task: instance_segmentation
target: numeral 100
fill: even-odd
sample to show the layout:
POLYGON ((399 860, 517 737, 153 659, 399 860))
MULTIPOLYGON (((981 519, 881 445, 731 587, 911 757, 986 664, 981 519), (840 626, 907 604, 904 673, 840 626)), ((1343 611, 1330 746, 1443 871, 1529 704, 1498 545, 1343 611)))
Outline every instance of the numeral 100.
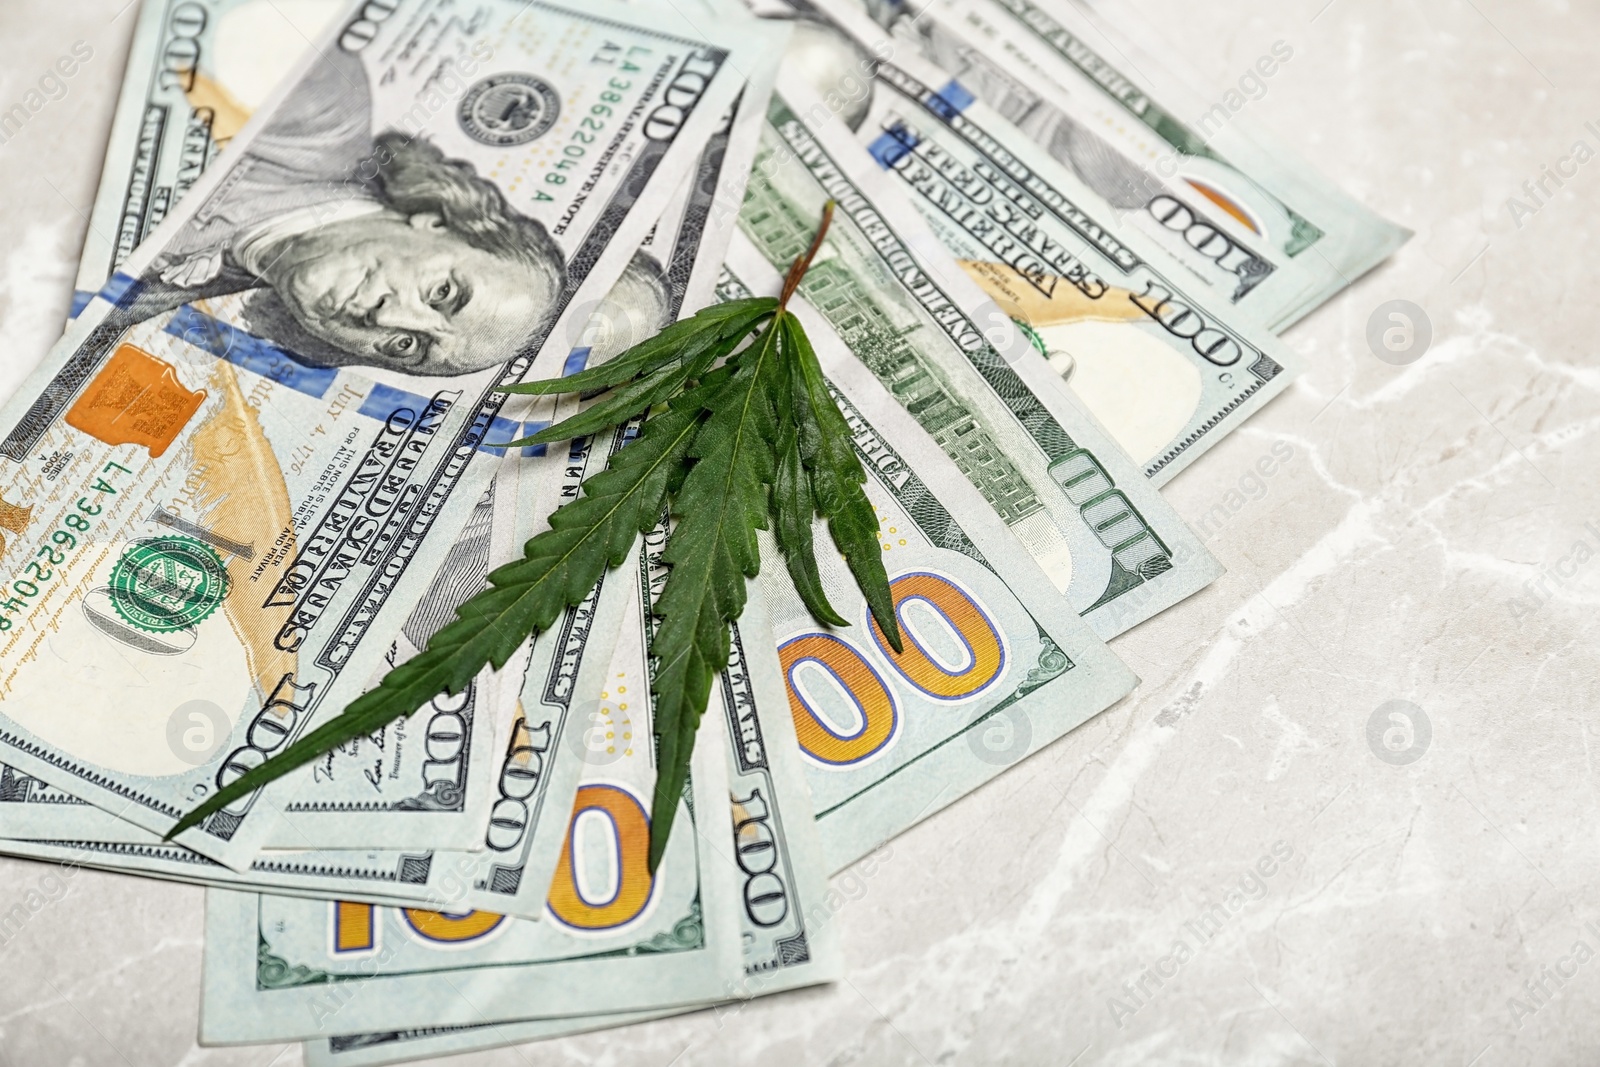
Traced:
POLYGON ((801 752, 823 766, 844 768, 887 752, 900 733, 902 695, 952 703, 973 700, 1003 679, 1008 655, 1003 632, 977 598, 950 577, 915 571, 893 579, 890 589, 903 640, 903 652, 895 653, 874 621, 869 624, 877 656, 890 668, 886 673, 855 643, 835 633, 806 633, 784 642, 778 650, 801 752), (854 730, 839 730, 820 706, 829 692, 843 696, 854 711, 854 730))
POLYGON ((206 8, 190 0, 178 5, 171 14, 169 24, 170 35, 163 49, 159 74, 161 87, 169 90, 176 89, 186 92, 192 89, 201 60, 200 38, 207 25, 208 17, 206 8))
POLYGON ((1188 341, 1195 352, 1216 366, 1231 366, 1241 358, 1242 350, 1237 341, 1225 332, 1209 325, 1204 315, 1174 297, 1170 291, 1153 282, 1147 282, 1145 293, 1129 296, 1133 303, 1162 326, 1169 334, 1188 341))
MULTIPOLYGON (((459 946, 486 937, 503 924, 504 916, 477 911, 455 916, 418 908, 401 908, 400 913, 405 924, 422 943, 443 946, 459 946)), ((334 954, 365 953, 376 949, 378 941, 378 917, 374 905, 338 900, 332 904, 330 940, 334 954)))
MULTIPOLYGON (((560 924, 586 933, 613 930, 641 916, 655 888, 648 868, 649 818, 643 804, 627 790, 603 783, 580 787, 547 902, 549 912, 560 924), (602 833, 611 852, 609 869, 595 886, 582 876, 574 853, 574 836, 602 833)), ((420 943, 440 947, 460 947, 487 937, 502 925, 504 916, 475 909, 459 916, 417 908, 400 908, 401 919, 420 943)), ((332 906, 330 939, 334 954, 369 952, 377 947, 377 916, 373 905, 340 901, 332 906)))

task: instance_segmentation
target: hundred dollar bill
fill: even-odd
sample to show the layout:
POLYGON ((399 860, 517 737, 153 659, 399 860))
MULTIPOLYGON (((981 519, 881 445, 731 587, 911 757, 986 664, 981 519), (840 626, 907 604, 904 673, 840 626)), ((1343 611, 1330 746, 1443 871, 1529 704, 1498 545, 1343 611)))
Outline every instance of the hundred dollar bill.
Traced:
MULTIPOLYGON (((852 151, 828 148, 832 168, 852 176, 870 164, 911 200, 951 256, 1011 319, 1124 450, 1159 486, 1284 388, 1297 371, 1298 360, 1247 313, 1225 303, 1141 235, 1131 230, 1070 172, 937 67, 887 36, 852 0, 807 0, 809 13, 798 20, 779 88, 802 117, 806 141, 856 141, 852 151), (799 106, 804 81, 814 89, 813 104, 799 106)), ((808 166, 818 153, 789 143, 786 150, 808 166)))
MULTIPOLYGON (((266 0, 153 0, 140 11, 78 278, 75 314, 193 185, 344 6, 344 0, 308 0, 282 5, 266 0)), ((506 709, 495 707, 496 679, 486 670, 462 695, 439 697, 414 720, 401 720, 338 747, 309 770, 266 846, 291 849, 366 848, 379 840, 391 847, 471 848, 477 846, 487 809, 491 731, 506 709)), ((452 616, 455 605, 482 582, 494 546, 497 564, 519 547, 511 522, 493 523, 493 489, 481 502, 371 682, 409 655, 452 616)), ((191 708, 179 739, 185 751, 202 758, 226 736, 225 723, 206 709, 191 708)), ((517 680, 508 695, 514 700, 521 675, 520 657, 507 668, 517 680)), ((515 473, 501 470, 499 480, 515 479, 515 473)))
MULTIPOLYGON (((842 900, 827 887, 824 862, 801 771, 795 734, 759 584, 735 629, 731 659, 708 714, 720 713, 732 743, 726 747, 734 817, 726 854, 743 880, 739 909, 744 973, 721 990, 721 997, 742 999, 836 979, 842 963, 833 917, 842 900)), ((309 1066, 385 1064, 549 1038, 663 1017, 669 1010, 432 1028, 409 1028, 307 1041, 304 1055, 309 1066)))
POLYGON ((647 548, 605 582, 600 598, 626 604, 598 706, 606 728, 595 746, 581 749, 562 737, 551 762, 578 768, 575 801, 559 814, 548 810, 534 829, 536 853, 549 840, 558 855, 551 877, 541 880, 539 922, 482 911, 408 912, 288 898, 212 893, 208 901, 202 1040, 213 1043, 309 1038, 386 1029, 644 1009, 714 1000, 740 971, 739 868, 726 856, 730 829, 726 748, 730 742, 721 718, 707 715, 665 856, 653 876, 648 869, 651 797, 655 781, 654 725, 650 692, 650 610, 662 568, 647 548))
MULTIPOLYGON (((328 753, 300 776, 300 786, 264 847, 299 850, 353 847, 365 853, 371 842, 384 842, 387 848, 479 848, 489 808, 497 721, 502 742, 514 711, 515 695, 501 692, 501 675, 487 669, 461 695, 440 695, 410 719, 398 721, 328 753)), ((423 599, 402 627, 402 635, 387 659, 410 654, 452 616, 455 605, 480 586, 488 570, 493 534, 508 542, 519 499, 515 465, 505 464, 498 473, 501 519, 493 524, 496 493, 486 494, 423 599)), ((0 764, 0 838, 49 839, 154 845, 159 836, 47 783, 0 764)), ((188 763, 203 764, 227 739, 226 724, 213 701, 189 701, 175 716, 167 737, 173 752, 188 763)), ((178 870, 193 871, 197 857, 179 845, 158 848, 157 853, 179 855, 178 870)), ((504 678, 520 687, 526 656, 518 655, 507 666, 504 678)), ((512 554, 517 544, 502 544, 497 562, 512 554)))
POLYGON ((824 200, 831 197, 840 205, 822 252, 799 289, 842 341, 927 431, 989 503, 989 514, 1016 535, 1057 590, 1102 638, 1110 638, 1203 588, 1221 569, 1140 471, 1068 394, 1039 354, 1015 339, 1008 320, 950 260, 923 222, 840 128, 809 124, 818 107, 792 106, 789 94, 805 91, 790 79, 773 99, 739 229, 759 254, 767 272, 784 269, 807 244, 824 200), (1009 334, 1014 338, 1007 355, 995 350, 1009 334))
MULTIPOLYGON (((486 840, 490 853, 427 849, 262 850, 244 871, 236 871, 74 798, 53 798, 34 780, 12 776, 16 789, 40 794, 34 809, 19 819, 0 804, 0 828, 27 838, 0 840, 0 853, 222 888, 437 909, 462 907, 477 881, 488 900, 512 897, 527 867, 532 825, 551 791, 549 767, 554 755, 552 737, 569 715, 587 721, 598 699, 582 697, 600 691, 608 658, 606 636, 615 632, 616 619, 596 615, 598 591, 534 644, 526 691, 497 764, 492 813, 477 830, 479 844, 486 840)), ((570 801, 576 781, 568 781, 560 804, 570 801)), ((533 879, 548 875, 554 855, 533 879)))
MULTIPOLYGON (((515 846, 549 803, 569 805, 576 787, 576 767, 555 802, 549 800, 553 741, 569 717, 583 722, 593 719, 610 660, 608 637, 616 632, 623 606, 616 597, 602 615, 598 587, 588 600, 567 612, 560 624, 534 642, 524 693, 494 781, 496 798, 486 837, 492 860, 477 852, 401 849, 263 850, 244 872, 236 871, 92 806, 55 799, 49 802, 71 814, 57 816, 57 825, 84 832, 41 835, 36 829, 29 840, 0 840, 0 853, 228 889, 440 910, 464 907, 474 880, 486 876, 499 893, 512 896, 528 862, 515 846)), ((14 775, 2 779, 19 791, 49 793, 38 783, 14 775)), ((548 879, 556 857, 552 854, 531 880, 548 879)), ((17 822, 0 803, 0 828, 17 822)))
MULTIPOLYGON (((379 903, 399 902, 434 909, 461 907, 475 878, 485 878, 502 893, 513 893, 528 857, 515 846, 547 801, 554 738, 569 716, 591 717, 604 677, 621 608, 600 615, 599 586, 584 602, 567 611, 557 625, 536 640, 527 656, 513 657, 523 695, 514 705, 515 721, 502 730, 492 785, 493 806, 477 824, 474 844, 488 852, 399 848, 386 843, 384 848, 262 850, 244 871, 234 870, 101 810, 10 772, 12 803, 0 802, 0 830, 28 840, 0 840, 0 853, 83 865, 216 887, 379 903), (29 806, 26 796, 38 793, 38 801, 29 806), (531 663, 524 680, 519 666, 531 663)), ((553 479, 554 490, 573 487, 589 473, 587 456, 570 456, 565 479, 553 479)), ((576 782, 572 773, 557 804, 569 804, 576 782)), ((509 684, 514 676, 510 666, 491 677, 496 684, 509 684)), ((534 878, 547 877, 555 861, 553 853, 534 878)))
POLYGON ((1275 246, 1195 185, 1165 178, 1138 163, 1140 156, 1114 140, 1097 115, 1074 106, 1074 98, 1034 64, 1022 57, 967 8, 957 9, 954 0, 913 7, 890 0, 866 0, 865 8, 899 43, 910 45, 1033 140, 1099 199, 1089 213, 1098 216, 1113 212, 1213 289, 1215 297, 1244 309, 1269 325, 1302 309, 1313 281, 1285 250, 1275 246))
POLYGON ((1280 40, 1240 79, 1239 87, 1208 96, 1195 90, 1180 51, 1165 40, 1167 28, 1107 6, 1095 10, 1075 0, 933 0, 916 11, 893 0, 866 0, 873 17, 899 35, 914 36, 973 91, 1012 118, 1056 158, 1071 157, 1080 176, 1096 168, 1082 131, 1093 129, 1149 179, 1163 183, 1177 204, 1155 199, 1141 206, 1169 231, 1200 252, 1233 258, 1236 254, 1211 233, 1217 227, 1282 261, 1305 282, 1301 299, 1263 318, 1276 331, 1285 328, 1395 251, 1410 235, 1350 197, 1303 160, 1237 114, 1295 52, 1292 44, 1280 40), (952 67, 957 51, 985 72, 970 80, 952 67), (1054 110, 1073 116, 1069 123, 1055 124, 1044 113, 1054 110))
MULTIPOLYGON (((868 476, 866 494, 878 512, 884 558, 905 650, 895 653, 874 623, 841 557, 830 553, 821 562, 827 597, 852 626, 839 631, 818 625, 793 590, 781 567, 766 566, 762 578, 790 706, 830 870, 839 870, 1113 704, 1132 690, 1138 681, 1084 621, 1069 611, 999 514, 873 372, 814 307, 832 295, 825 289, 802 290, 794 306, 818 353, 868 476)), ((721 291, 726 297, 779 291, 780 277, 742 233, 733 242, 721 291)), ((1085 485, 1105 477, 1087 461, 1080 469, 1085 485)), ((769 536, 763 548, 768 560, 778 558, 769 536)))
MULTIPOLYGON (((93 232, 81 268, 81 289, 93 290, 208 166, 340 5, 326 0, 283 6, 263 0, 234 0, 202 5, 186 0, 147 4, 142 14, 123 90, 122 112, 107 158, 93 232), (114 220, 120 243, 99 242, 114 220)), ((439 697, 424 723, 398 722, 343 746, 320 762, 284 812, 295 825, 267 844, 287 848, 352 846, 379 840, 401 846, 481 846, 483 804, 467 804, 468 786, 462 779, 467 766, 483 766, 486 715, 476 709, 493 677, 487 675, 460 698, 439 697), (395 816, 461 811, 469 818, 452 822, 395 816)), ((459 595, 487 570, 490 499, 486 497, 433 587, 447 595, 425 597, 387 660, 404 658, 450 615, 459 595)), ((599 323, 573 355, 621 346, 658 327, 657 304, 681 304, 696 257, 679 255, 660 275, 666 294, 645 286, 609 303, 615 313, 599 323)), ((725 125, 702 153, 701 173, 656 228, 677 235, 679 248, 706 223, 730 131, 725 125)), ((208 723, 199 720, 184 736, 208 743, 208 723)), ((673 242, 646 240, 646 254, 673 242)), ((737 189, 728 188, 721 198, 737 204, 737 189)), ((696 288, 708 294, 714 275, 696 288)))
MULTIPOLYGON (((461 906, 473 876, 486 867, 506 880, 503 848, 489 861, 480 853, 435 849, 409 850, 386 843, 384 848, 262 850, 244 871, 235 871, 188 849, 12 771, 9 803, 0 797, 0 831, 25 840, 0 841, 0 852, 61 862, 72 856, 83 865, 218 887, 381 903, 401 902, 434 909, 461 906)), ((588 716, 603 679, 618 618, 598 615, 598 588, 500 672, 487 672, 474 684, 525 685, 521 700, 514 702, 515 721, 500 732, 501 750, 492 782, 494 804, 475 825, 473 845, 495 849, 530 811, 538 812, 547 787, 546 761, 553 757, 552 738, 570 714, 588 716)), ((503 525, 505 509, 552 511, 543 498, 565 496, 590 473, 590 455, 571 454, 564 470, 537 491, 501 496, 503 525)), ((438 597, 439 609, 448 614, 461 595, 438 597)), ((576 783, 570 782, 559 804, 568 804, 576 783)), ((502 479, 517 467, 507 464, 499 471, 502 479)))
MULTIPOLYGON (((540 3, 486 0, 435 26, 432 0, 362 5, 340 21, 79 316, 28 385, 0 411, 0 501, 11 578, 0 586, 0 756, 11 766, 106 807, 159 832, 214 789, 301 736, 312 720, 340 710, 382 665, 390 637, 427 589, 494 472, 480 449, 500 418, 524 419, 534 408, 508 406, 496 384, 560 370, 568 332, 626 272, 652 221, 739 89, 735 45, 717 44, 666 15, 595 3, 580 13, 540 3), (227 741, 199 767, 178 758, 169 739, 195 699, 220 707, 227 741)), ((271 804, 257 793, 183 836, 190 848, 242 869, 268 835, 271 804)))
MULTIPOLYGON (((517 695, 500 692, 502 676, 487 669, 458 696, 439 695, 410 719, 398 721, 328 753, 299 776, 300 786, 264 847, 303 850, 353 847, 365 852, 376 841, 388 848, 478 848, 489 809, 497 725, 501 741, 509 726, 517 695)), ((480 587, 489 567, 492 535, 509 542, 519 502, 516 465, 505 464, 498 473, 500 522, 492 523, 497 493, 486 494, 441 568, 429 592, 403 625, 399 643, 408 655, 451 617, 456 604, 480 587)), ((69 793, 7 767, 0 770, 0 838, 61 839, 153 845, 159 836, 69 793)), ((227 741, 227 724, 214 702, 196 699, 177 712, 168 740, 174 754, 193 764, 203 764, 227 741)), ((179 870, 194 871, 196 857, 180 846, 163 846, 158 853, 180 855, 179 870)), ((516 656, 507 666, 504 680, 520 686, 526 656, 516 656)), ((498 556, 508 557, 516 546, 502 545, 498 556)), ((149 850, 122 853, 149 857, 149 850)))
MULTIPOLYGON (((97 865, 226 887, 252 887, 368 900, 381 892, 414 901, 462 905, 468 897, 487 910, 508 911, 521 890, 535 886, 534 915, 543 907, 537 892, 548 882, 549 867, 533 871, 527 865, 538 815, 548 803, 563 808, 570 803, 577 779, 567 780, 551 800, 553 738, 563 735, 569 715, 589 723, 594 711, 578 698, 601 687, 582 681, 609 659, 613 623, 594 618, 596 594, 536 643, 509 739, 504 738, 493 765, 491 810, 476 822, 476 855, 446 850, 395 853, 393 846, 375 860, 367 849, 307 852, 302 843, 291 858, 276 852, 263 853, 246 873, 233 875, 178 845, 160 845, 155 836, 69 795, 11 770, 0 771, 0 837, 41 839, 28 846, 35 854, 60 842, 89 842, 97 865), (274 876, 287 865, 318 880, 298 879, 290 886, 274 876), (395 864, 403 861, 404 884, 389 886, 395 864)), ((719 223, 737 212, 785 33, 781 26, 762 25, 752 38, 765 40, 768 58, 698 155, 694 172, 664 210, 639 255, 647 257, 664 284, 652 288, 620 285, 621 290, 602 304, 570 352, 564 370, 571 372, 605 358, 708 302, 732 227, 719 223)), ((545 496, 552 490, 520 492, 507 478, 520 472, 524 482, 554 487, 555 499, 567 499, 627 435, 615 435, 607 449, 577 442, 562 453, 541 457, 525 453, 502 465, 493 499, 498 506, 482 518, 499 524, 516 525, 517 543, 542 529, 551 507, 545 496), (513 524, 503 516, 507 500, 522 505, 513 524)), ((421 644, 488 569, 471 523, 434 584, 441 593, 424 598, 405 629, 413 644, 421 644), (477 561, 465 574, 462 560, 477 561)), ((501 683, 513 676, 512 665, 529 663, 529 657, 515 657, 499 677, 501 683)))
MULTIPOLYGON (((262 850, 246 870, 236 871, 104 811, 10 771, 8 796, 0 797, 0 831, 27 840, 0 840, 0 853, 225 888, 384 904, 397 902, 436 910, 463 907, 476 881, 490 890, 483 896, 492 902, 513 897, 527 868, 534 826, 551 803, 566 811, 576 788, 577 768, 553 772, 554 742, 568 722, 593 719, 623 607, 617 600, 602 602, 598 585, 585 601, 567 611, 557 625, 533 642, 530 652, 491 677, 496 684, 524 686, 495 764, 492 808, 476 828, 478 852, 428 849, 381 848, 262 850), (530 665, 524 679, 520 665, 530 665)), ((513 499, 537 501, 541 495, 565 495, 591 473, 591 461, 604 462, 602 449, 567 455, 567 467, 542 493, 529 493, 513 499)), ((558 841, 545 844, 543 864, 529 877, 548 883, 558 841)))
MULTIPOLYGON (((225 0, 204 4, 186 0, 166 0, 143 8, 80 274, 80 290, 93 291, 200 176, 341 6, 325 0, 283 6, 264 0, 225 0)), ((472 848, 481 845, 489 783, 489 729, 498 718, 488 698, 497 690, 493 672, 484 672, 463 695, 441 696, 413 720, 399 720, 330 753, 305 775, 268 846, 297 849, 362 848, 377 840, 394 847, 472 848)), ((510 523, 491 524, 492 496, 486 497, 372 680, 417 650, 487 573, 492 533, 502 542, 492 562, 504 562, 521 543, 510 523)), ((190 739, 215 732, 203 721, 182 735, 190 739)), ((518 679, 509 696, 520 688, 521 656, 507 670, 518 679)), ((652 280, 654 272, 634 271, 652 280)))

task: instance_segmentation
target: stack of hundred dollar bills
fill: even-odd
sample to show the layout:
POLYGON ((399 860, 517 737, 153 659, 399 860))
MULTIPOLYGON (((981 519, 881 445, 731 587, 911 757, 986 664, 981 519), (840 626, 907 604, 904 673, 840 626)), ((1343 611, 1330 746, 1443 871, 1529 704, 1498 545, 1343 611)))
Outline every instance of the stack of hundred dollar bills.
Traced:
POLYGON ((378 1064, 610 1027, 837 979, 841 957, 828 878, 1125 697, 1138 682, 1106 643, 1208 585, 1221 568, 1157 490, 1291 383, 1300 361, 1275 335, 1395 250, 1406 237, 1172 73, 1159 44, 1072 0, 760 0, 751 10, 731 0, 143 0, 66 334, 0 413, 0 853, 207 886, 202 1043, 305 1041, 309 1064, 378 1064), (831 198, 836 219, 796 301, 862 459, 908 648, 880 648, 842 560, 823 560, 829 599, 858 625, 834 630, 813 621, 778 566, 757 580, 702 726, 670 846, 653 877, 646 864, 655 762, 650 647, 665 528, 502 669, 326 756, 166 843, 161 836, 195 804, 331 717, 420 647, 624 444, 623 434, 547 448, 496 449, 563 416, 555 401, 497 393, 497 385, 578 372, 718 300, 774 292, 831 198))

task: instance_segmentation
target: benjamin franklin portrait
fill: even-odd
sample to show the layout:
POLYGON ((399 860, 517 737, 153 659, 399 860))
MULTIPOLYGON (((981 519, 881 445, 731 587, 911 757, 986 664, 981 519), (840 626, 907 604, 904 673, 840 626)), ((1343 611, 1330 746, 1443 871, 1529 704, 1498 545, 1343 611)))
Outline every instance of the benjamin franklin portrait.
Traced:
MULTIPOLYGON (((327 366, 361 365, 416 375, 457 375, 501 364, 548 328, 568 279, 563 254, 541 223, 514 210, 499 189, 465 160, 449 158, 425 137, 390 131, 373 134, 367 74, 355 58, 334 52, 319 63, 227 170, 225 177, 139 280, 140 284, 122 306, 136 322, 198 299, 246 292, 243 326, 306 361, 327 366)), ((665 299, 659 271, 649 259, 637 255, 617 289, 635 306, 665 299)), ((629 317, 650 316, 647 307, 633 307, 629 317)))

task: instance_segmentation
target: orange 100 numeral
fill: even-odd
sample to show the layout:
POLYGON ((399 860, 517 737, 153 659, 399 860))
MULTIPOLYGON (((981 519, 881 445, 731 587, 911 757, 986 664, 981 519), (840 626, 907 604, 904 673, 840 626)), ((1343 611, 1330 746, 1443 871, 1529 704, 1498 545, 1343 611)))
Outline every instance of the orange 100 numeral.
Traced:
MULTIPOLYGON (((481 911, 471 911, 459 916, 415 908, 402 908, 400 913, 407 925, 424 941, 444 945, 458 945, 486 936, 504 922, 505 916, 481 911)), ((334 952, 339 954, 371 951, 377 945, 377 919, 374 905, 343 901, 333 903, 331 919, 333 926, 331 940, 334 952)))
MULTIPOLYGON (((831 766, 845 766, 862 761, 886 749, 897 736, 901 712, 895 694, 871 662, 855 645, 836 634, 803 634, 784 643, 778 650, 800 748, 812 759, 831 766), (840 733, 814 705, 818 683, 838 690, 854 705, 857 728, 851 733, 840 733)), ((904 651, 893 652, 875 622, 869 624, 879 651, 902 680, 925 697, 948 702, 969 700, 996 683, 1004 674, 1007 650, 999 629, 975 598, 950 578, 925 572, 913 572, 896 577, 890 584, 896 614, 901 626, 904 651), (961 646, 957 662, 930 649, 924 619, 947 632, 961 646)))
POLYGON ((593 931, 614 929, 634 920, 644 911, 653 890, 653 880, 648 869, 650 822, 644 807, 638 799, 624 789, 610 785, 586 785, 580 788, 547 902, 548 909, 559 922, 579 930, 593 931), (596 820, 602 823, 611 849, 610 884, 601 893, 581 883, 573 844, 583 821, 591 825, 584 833, 594 833, 596 820))
POLYGON ((803 752, 824 763, 841 767, 857 763, 883 750, 895 736, 899 722, 899 707, 883 678, 854 646, 834 634, 804 634, 783 644, 778 650, 799 745, 803 752), (801 682, 805 675, 811 675, 813 683, 830 681, 853 703, 859 725, 853 733, 840 733, 814 709, 801 682))

